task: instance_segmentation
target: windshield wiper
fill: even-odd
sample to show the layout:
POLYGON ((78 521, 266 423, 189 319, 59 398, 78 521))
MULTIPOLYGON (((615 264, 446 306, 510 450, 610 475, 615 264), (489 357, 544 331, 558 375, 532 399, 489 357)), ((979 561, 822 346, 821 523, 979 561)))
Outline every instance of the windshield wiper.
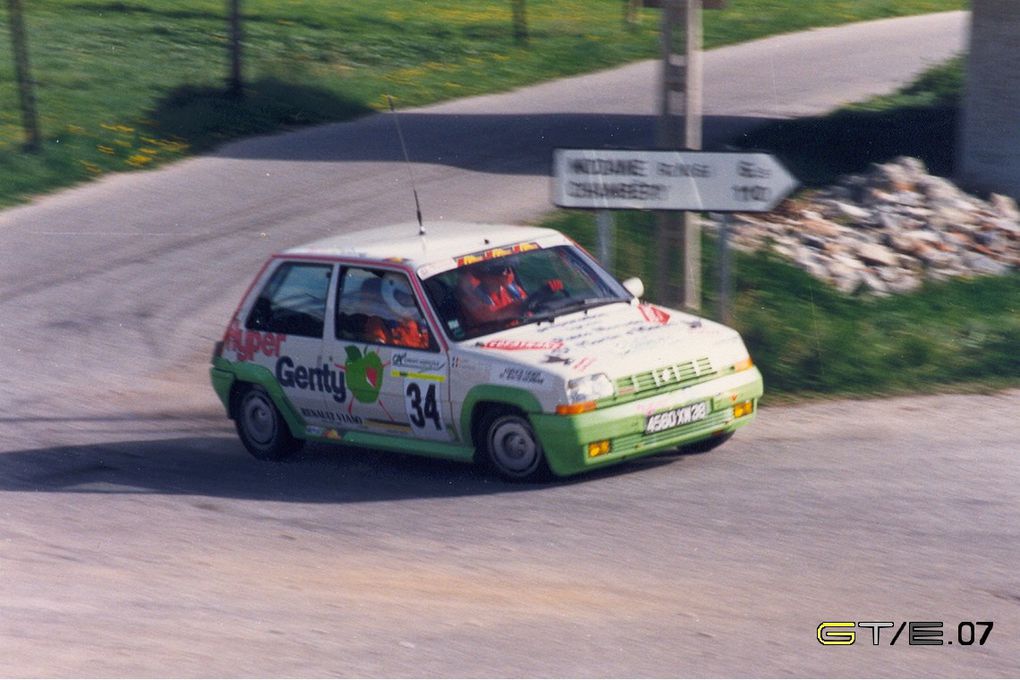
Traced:
POLYGON ((579 311, 586 311, 593 308, 610 304, 625 301, 621 298, 617 297, 592 297, 579 300, 571 301, 553 310, 548 311, 541 314, 537 314, 527 319, 530 322, 554 321, 556 317, 561 316, 579 311))

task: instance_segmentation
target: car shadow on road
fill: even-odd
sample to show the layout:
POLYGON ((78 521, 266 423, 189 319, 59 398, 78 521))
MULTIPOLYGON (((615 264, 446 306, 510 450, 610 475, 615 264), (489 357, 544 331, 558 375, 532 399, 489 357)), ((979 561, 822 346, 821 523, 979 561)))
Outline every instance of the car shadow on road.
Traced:
POLYGON ((312 443, 299 453, 282 462, 263 462, 251 458, 234 438, 197 436, 52 447, 0 453, 0 492, 111 494, 150 494, 187 495, 254 500, 311 503, 346 503, 510 493, 533 492, 627 475, 668 463, 676 455, 638 460, 577 477, 543 483, 509 483, 468 464, 393 453, 312 443))

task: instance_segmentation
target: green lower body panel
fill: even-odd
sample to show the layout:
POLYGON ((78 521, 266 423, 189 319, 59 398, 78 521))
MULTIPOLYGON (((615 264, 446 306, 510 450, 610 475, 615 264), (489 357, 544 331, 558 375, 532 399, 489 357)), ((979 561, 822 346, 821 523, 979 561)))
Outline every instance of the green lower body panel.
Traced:
POLYGON ((751 422, 757 410, 757 402, 763 392, 763 381, 757 369, 751 369, 690 388, 572 416, 531 414, 531 422, 545 450, 549 465, 554 473, 561 476, 570 475, 637 457, 657 453, 729 433, 751 422))

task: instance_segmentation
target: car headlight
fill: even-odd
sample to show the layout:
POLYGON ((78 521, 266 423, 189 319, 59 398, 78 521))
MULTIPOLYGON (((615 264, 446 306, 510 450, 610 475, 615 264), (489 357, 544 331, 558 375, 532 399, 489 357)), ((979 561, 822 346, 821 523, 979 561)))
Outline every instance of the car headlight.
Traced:
POLYGON ((567 399, 570 404, 593 401, 614 395, 614 384, 605 373, 599 373, 570 380, 567 384, 567 399))

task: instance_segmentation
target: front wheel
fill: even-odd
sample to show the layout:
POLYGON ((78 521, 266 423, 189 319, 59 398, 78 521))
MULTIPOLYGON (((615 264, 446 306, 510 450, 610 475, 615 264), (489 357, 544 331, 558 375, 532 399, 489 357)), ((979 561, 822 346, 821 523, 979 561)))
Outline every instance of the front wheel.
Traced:
POLYGON ((276 461, 281 460, 302 448, 303 441, 294 438, 281 414, 264 388, 253 384, 245 389, 239 398, 235 415, 236 428, 240 438, 246 449, 256 458, 261 460, 276 461))
POLYGON ((533 481, 548 478, 549 472, 543 449, 526 417, 515 413, 502 413, 491 419, 485 429, 485 455, 490 467, 504 478, 513 481, 533 481))

